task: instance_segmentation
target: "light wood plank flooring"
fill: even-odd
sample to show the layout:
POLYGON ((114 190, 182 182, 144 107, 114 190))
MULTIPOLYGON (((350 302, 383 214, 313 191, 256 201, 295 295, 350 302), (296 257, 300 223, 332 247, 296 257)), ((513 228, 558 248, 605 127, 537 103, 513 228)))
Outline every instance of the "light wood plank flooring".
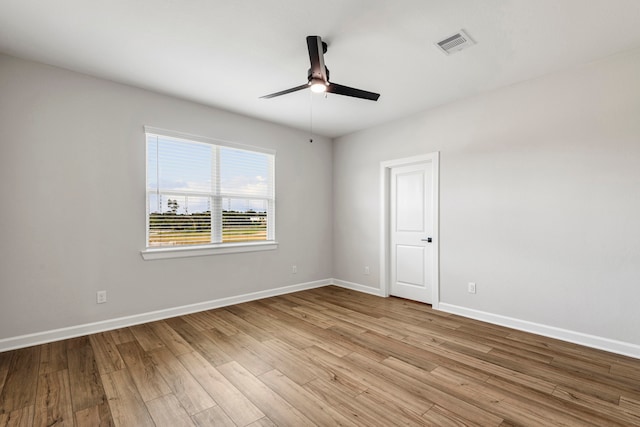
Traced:
POLYGON ((640 361, 434 311, 427 305, 395 298, 384 299, 335 287, 326 287, 83 337, 0 353, 0 426, 308 426, 477 425, 484 426, 545 425, 606 426, 640 425, 640 361))

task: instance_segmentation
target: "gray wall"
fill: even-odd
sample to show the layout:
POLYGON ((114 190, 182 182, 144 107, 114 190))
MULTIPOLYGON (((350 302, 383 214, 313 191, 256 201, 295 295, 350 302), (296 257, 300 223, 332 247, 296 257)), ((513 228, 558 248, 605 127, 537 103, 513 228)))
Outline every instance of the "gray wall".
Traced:
POLYGON ((0 55, 0 314, 0 339, 131 315, 330 278, 332 273, 332 175, 332 141, 318 137, 310 145, 306 133, 161 95, 40 64, 0 55), (277 216, 276 229, 280 249, 273 251, 151 261, 143 261, 139 252, 145 246, 145 145, 143 124, 277 150, 276 165, 277 216), (108 290, 108 302, 100 306, 95 304, 96 290, 108 290), (291 275, 292 264, 297 264, 298 274, 291 275))
MULTIPOLYGON (((443 303, 478 311, 640 345, 640 155, 640 51, 635 51, 454 103, 398 121, 336 139, 334 149, 334 278, 374 288, 379 287, 379 162, 440 150, 440 296, 443 303), (477 295, 468 294, 466 288, 469 281, 477 282, 477 295), (364 265, 370 265, 372 275, 363 275, 364 265)), ((423 96, 430 96, 426 86, 423 96)))

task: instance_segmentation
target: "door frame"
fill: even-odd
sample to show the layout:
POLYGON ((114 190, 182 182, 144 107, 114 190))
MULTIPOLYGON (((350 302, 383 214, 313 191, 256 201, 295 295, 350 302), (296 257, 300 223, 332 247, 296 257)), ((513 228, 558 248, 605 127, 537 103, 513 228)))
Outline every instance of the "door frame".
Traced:
POLYGON ((439 152, 380 162, 380 281, 380 289, 383 296, 388 297, 390 293, 390 240, 390 172, 392 168, 430 162, 432 163, 432 188, 434 224, 433 236, 433 258, 432 287, 432 307, 438 310, 439 300, 439 187, 439 152))

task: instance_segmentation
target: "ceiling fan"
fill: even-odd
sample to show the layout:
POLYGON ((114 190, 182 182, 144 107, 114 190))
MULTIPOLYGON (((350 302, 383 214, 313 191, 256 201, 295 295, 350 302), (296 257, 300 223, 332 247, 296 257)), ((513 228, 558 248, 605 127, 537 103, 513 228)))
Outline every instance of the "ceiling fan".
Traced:
POLYGON ((329 70, 325 65, 323 56, 327 49, 327 44, 321 40, 321 36, 310 36, 306 37, 310 60, 311 67, 308 71, 308 83, 292 88, 278 92, 263 96, 260 98, 272 98, 301 90, 309 87, 313 92, 320 93, 325 92, 354 97, 368 100, 377 101, 380 94, 349 87, 330 82, 329 77, 329 70))

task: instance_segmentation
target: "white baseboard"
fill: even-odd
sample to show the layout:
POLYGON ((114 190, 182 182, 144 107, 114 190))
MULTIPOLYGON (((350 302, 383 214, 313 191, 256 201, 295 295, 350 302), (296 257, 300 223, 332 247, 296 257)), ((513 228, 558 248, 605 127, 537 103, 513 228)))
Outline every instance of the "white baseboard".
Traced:
POLYGON ((382 297, 386 296, 382 290, 378 288, 374 288, 356 283, 346 281, 333 278, 335 279, 331 279, 332 283, 333 284, 340 287, 369 294, 382 297))
MULTIPOLYGON (((317 288, 333 284, 340 287, 381 297, 385 296, 382 290, 359 284, 338 279, 328 279, 309 282, 214 300, 101 321, 14 337, 0 339, 0 352, 101 332, 207 310, 305 290, 317 288)), ((513 318, 444 303, 440 303, 438 309, 442 311, 486 322, 582 345, 640 359, 640 345, 605 338, 513 318)))
POLYGON ((232 305, 270 297, 326 286, 332 284, 332 279, 326 279, 245 294, 160 310, 107 320, 24 335, 10 338, 0 339, 0 352, 86 335, 159 320, 173 317, 232 305))
POLYGON ((495 314, 471 309, 450 304, 440 303, 439 310, 453 314, 511 328, 573 343, 610 352, 640 359, 640 346, 635 344, 610 339, 541 324, 495 314))

